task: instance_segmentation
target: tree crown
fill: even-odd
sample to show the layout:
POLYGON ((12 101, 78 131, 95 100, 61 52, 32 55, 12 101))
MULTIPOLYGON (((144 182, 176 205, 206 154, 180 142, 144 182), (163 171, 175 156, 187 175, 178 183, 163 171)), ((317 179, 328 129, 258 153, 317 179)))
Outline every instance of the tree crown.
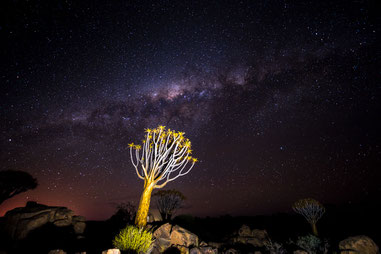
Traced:
POLYGON ((325 209, 323 205, 318 201, 314 199, 310 198, 304 198, 306 199, 301 199, 295 202, 292 207, 295 212, 300 214, 304 216, 308 222, 312 223, 316 223, 321 217, 325 212, 325 209))
POLYGON ((37 187, 38 184, 36 179, 32 177, 29 173, 23 171, 11 170, 0 171, 0 205, 4 201, 18 194, 37 187))
POLYGON ((190 140, 184 136, 185 132, 177 132, 173 130, 164 128, 166 126, 160 126, 154 129, 146 129, 145 139, 142 141, 142 145, 132 143, 129 144, 132 163, 136 170, 138 177, 148 183, 153 184, 154 188, 163 188, 167 183, 187 174, 198 160, 191 156, 192 152, 190 140), (133 151, 135 151, 135 155, 134 157, 133 151))

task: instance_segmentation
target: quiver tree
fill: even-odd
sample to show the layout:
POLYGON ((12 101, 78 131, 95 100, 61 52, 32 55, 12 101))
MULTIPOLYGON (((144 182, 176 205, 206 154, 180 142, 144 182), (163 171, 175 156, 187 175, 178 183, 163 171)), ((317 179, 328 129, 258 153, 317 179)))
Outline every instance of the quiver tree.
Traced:
POLYGON ((125 226, 126 224, 130 224, 134 221, 136 213, 136 206, 131 203, 132 202, 129 202, 125 203, 121 203, 116 206, 117 210, 115 214, 109 219, 114 222, 115 222, 119 225, 121 225, 125 226))
POLYGON ((147 219, 150 203, 151 194, 154 189, 161 188, 170 182, 175 180, 180 177, 185 175, 190 172, 197 160, 196 158, 191 157, 191 152, 192 153, 190 140, 185 138, 183 132, 176 132, 169 129, 166 130, 164 126, 160 126, 155 129, 146 129, 146 134, 142 145, 129 144, 132 164, 135 168, 137 176, 144 181, 144 189, 141 196, 135 220, 135 224, 140 227, 144 227, 147 223, 147 219))
POLYGON ((36 188, 38 184, 36 179, 32 177, 29 173, 23 171, 9 170, 0 171, 0 204, 6 200, 20 193, 36 188))
POLYGON ((183 201, 186 199, 184 195, 179 191, 173 189, 171 190, 161 190, 157 192, 153 195, 157 198, 156 203, 161 216, 163 221, 170 221, 172 217, 176 210, 181 207, 183 201))
POLYGON ((321 203, 314 199, 310 198, 305 198, 307 199, 303 199, 296 201, 292 207, 295 212, 300 214, 304 216, 304 217, 308 222, 311 225, 313 233, 315 236, 319 236, 318 235, 316 224, 325 212, 325 208, 324 207, 321 203))

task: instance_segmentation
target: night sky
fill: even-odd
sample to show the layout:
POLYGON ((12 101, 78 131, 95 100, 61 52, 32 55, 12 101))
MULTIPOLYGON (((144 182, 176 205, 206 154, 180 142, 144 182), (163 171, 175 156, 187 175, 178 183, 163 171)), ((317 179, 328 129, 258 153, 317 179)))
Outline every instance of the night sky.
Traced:
POLYGON ((0 208, 1 214, 30 200, 49 205, 66 206, 89 219, 107 219, 114 213, 116 204, 129 201, 138 202, 143 186, 130 161, 128 143, 138 143, 144 138, 144 129, 163 125, 184 133, 192 142, 193 155, 200 160, 189 174, 167 185, 166 189, 177 188, 188 198, 182 212, 199 216, 238 215, 255 215, 291 211, 291 204, 299 198, 312 197, 326 204, 343 204, 361 202, 381 193, 380 92, 381 88, 380 17, 374 1, 225 1, 76 1, 72 0, 34 1, 5 1, 0 2, 0 82, 1 86, 0 121, 0 170, 12 169, 27 171, 39 180, 39 186, 34 190, 23 193, 3 203, 0 208))

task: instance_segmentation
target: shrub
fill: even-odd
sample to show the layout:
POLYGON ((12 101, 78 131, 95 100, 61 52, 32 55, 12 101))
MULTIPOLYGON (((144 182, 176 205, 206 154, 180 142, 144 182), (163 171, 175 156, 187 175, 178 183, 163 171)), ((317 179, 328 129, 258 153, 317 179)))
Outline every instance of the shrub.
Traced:
POLYGON ((329 245, 327 241, 323 241, 317 237, 313 235, 309 234, 309 235, 299 237, 296 242, 296 245, 301 248, 307 251, 308 253, 313 254, 323 253, 324 254, 328 252, 329 245))
POLYGON ((126 228, 122 229, 118 235, 117 235, 113 241, 114 247, 119 249, 128 253, 147 253, 152 243, 152 233, 148 232, 143 228, 139 228, 135 226, 129 225, 126 228))
POLYGON ((284 254, 287 252, 281 243, 274 242, 269 239, 269 241, 264 243, 265 247, 266 250, 271 254, 284 254))

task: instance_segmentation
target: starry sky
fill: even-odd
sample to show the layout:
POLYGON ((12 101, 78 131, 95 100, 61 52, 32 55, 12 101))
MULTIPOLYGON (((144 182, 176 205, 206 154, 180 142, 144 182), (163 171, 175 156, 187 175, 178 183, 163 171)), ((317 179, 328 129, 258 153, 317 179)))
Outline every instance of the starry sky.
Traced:
POLYGON ((144 184, 136 175, 129 156, 128 143, 138 143, 144 137, 144 129, 164 125, 172 129, 185 132, 199 161, 189 174, 167 185, 183 192, 188 199, 181 212, 201 216, 268 214, 289 211, 292 203, 299 198, 312 197, 326 204, 341 204, 362 201, 381 193, 380 100, 380 17, 374 1, 235 1, 142 1, 6 0, 0 2, 0 90, 0 170, 15 169, 28 172, 39 180, 39 188, 18 195, 0 205, 1 214, 30 200, 50 205, 66 206, 89 219, 107 219, 114 213, 116 204, 129 201, 137 204, 144 184))

